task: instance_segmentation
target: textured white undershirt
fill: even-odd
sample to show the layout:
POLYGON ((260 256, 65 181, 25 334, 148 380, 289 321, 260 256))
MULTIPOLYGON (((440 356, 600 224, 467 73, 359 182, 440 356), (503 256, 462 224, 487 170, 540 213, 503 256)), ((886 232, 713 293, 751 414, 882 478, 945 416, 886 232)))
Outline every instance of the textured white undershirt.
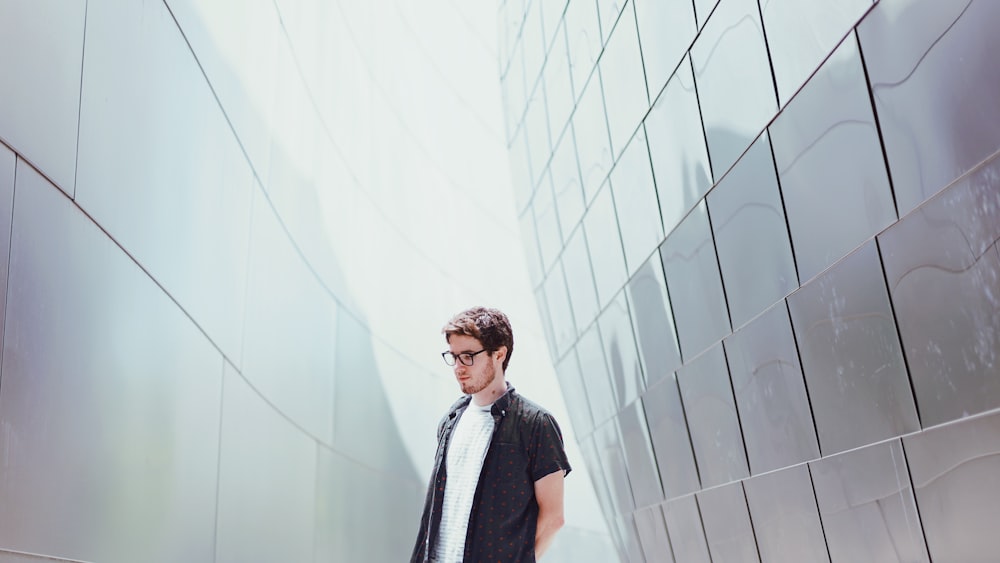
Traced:
POLYGON ((460 418, 452 435, 446 458, 446 466, 447 476, 436 558, 440 563, 461 563, 463 559, 468 525, 474 496, 484 460, 492 435, 494 424, 490 405, 482 407, 470 403, 460 418))

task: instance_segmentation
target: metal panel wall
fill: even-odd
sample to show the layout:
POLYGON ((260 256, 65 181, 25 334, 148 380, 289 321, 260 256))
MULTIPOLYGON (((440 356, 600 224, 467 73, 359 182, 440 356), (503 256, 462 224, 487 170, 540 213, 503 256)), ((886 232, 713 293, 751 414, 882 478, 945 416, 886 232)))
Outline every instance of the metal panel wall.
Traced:
POLYGON ((1000 136, 997 129, 1000 82, 995 63, 1000 4, 986 0, 945 3, 928 0, 822 0, 569 1, 561 21, 569 42, 551 42, 538 54, 534 8, 543 1, 502 2, 502 18, 523 24, 503 28, 501 62, 512 161, 532 164, 517 190, 524 237, 535 237, 539 205, 551 214, 546 177, 575 145, 582 181, 562 183, 556 205, 565 246, 546 253, 573 268, 544 267, 533 272, 550 305, 570 296, 578 316, 543 315, 549 333, 561 335, 549 349, 572 387, 570 409, 594 414, 596 426, 576 428, 582 443, 596 439, 606 487, 616 502, 604 502, 605 519, 619 530, 619 553, 628 560, 855 561, 990 560, 999 549, 987 523, 1000 519, 995 466, 1000 405, 1000 136), (549 122, 552 138, 539 145, 524 115, 523 99, 509 95, 515 83, 529 100, 544 95, 549 113, 573 123, 549 122), (624 287, 641 378, 637 380, 621 338, 620 306, 614 296, 624 287), (570 68, 575 94, 543 88, 543 65, 570 68), (626 522, 635 522, 642 550, 635 550, 626 522), (661 223, 651 220, 650 176, 661 223), (549 143, 560 148, 559 158, 543 150, 549 143), (663 501, 650 479, 659 474, 663 501), (578 364, 582 378, 567 373, 578 364))

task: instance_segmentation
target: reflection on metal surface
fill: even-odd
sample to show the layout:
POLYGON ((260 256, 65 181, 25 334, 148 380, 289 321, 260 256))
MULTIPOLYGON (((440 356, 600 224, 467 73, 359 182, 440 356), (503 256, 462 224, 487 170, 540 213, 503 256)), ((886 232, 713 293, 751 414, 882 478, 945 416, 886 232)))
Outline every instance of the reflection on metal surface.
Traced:
POLYGON ((812 415, 786 306, 783 300, 724 341, 732 383, 751 472, 757 474, 819 457, 819 450, 812 415))
MULTIPOLYGON (((589 249, 598 302, 574 307, 606 321, 555 347, 554 360, 566 367, 565 351, 575 350, 596 424, 621 421, 629 470, 604 472, 619 501, 603 503, 624 560, 666 559, 664 536, 676 561, 709 561, 709 554, 767 561, 990 561, 1000 549, 988 525, 1000 519, 992 432, 1000 401, 1000 300, 1000 194, 999 74, 995 71, 1000 4, 983 0, 944 3, 933 0, 793 0, 598 3, 569 0, 564 14, 575 93, 584 97, 571 111, 587 212, 574 197, 566 199, 567 216, 585 215, 586 236, 561 248, 568 270, 584 272, 581 248, 589 249), (655 240, 644 160, 622 148, 621 138, 633 130, 645 132, 662 229, 658 255, 647 261, 645 251, 655 240), (630 378, 633 363, 623 353, 620 305, 613 300, 624 286, 642 380, 630 378), (627 490, 646 498, 654 470, 663 489, 663 522, 640 500, 634 513, 621 515, 627 490), (743 486, 749 500, 748 518, 715 508, 713 494, 743 486), (651 462, 635 427, 634 394, 639 393, 653 454, 651 462), (640 124, 632 122, 644 104, 623 107, 616 100, 642 100, 645 94, 653 105, 640 124), (634 51, 630 18, 634 12, 642 65, 626 69, 634 51), (599 63, 601 38, 610 47, 599 63), (644 72, 646 92, 634 84, 644 72)), ((536 7, 507 2, 501 11, 532 15, 536 7)), ((508 36, 512 58, 523 42, 508 36)), ((524 99, 507 111, 523 116, 524 99)), ((573 300, 593 295, 568 288, 573 300)), ((595 452, 587 463, 609 464, 595 452)))
POLYGON ((778 107, 772 80, 758 4, 753 0, 727 0, 720 2, 690 50, 704 123, 704 129, 715 177, 721 177, 760 133, 778 107))
POLYGON ((663 224, 665 234, 671 232, 711 186, 712 176, 689 56, 685 56, 650 111, 645 124, 663 224))
POLYGON ((747 479, 744 484, 750 513, 752 517, 761 559, 769 563, 796 563, 806 561, 828 561, 828 557, 809 470, 804 464, 747 479))
POLYGON ((848 36, 769 128, 800 279, 804 283, 895 220, 896 214, 856 41, 853 35, 848 36))
POLYGON ((767 41, 780 103, 784 105, 849 31, 862 15, 872 8, 874 0, 843 0, 836 2, 827 2, 823 0, 761 0, 760 4, 767 41))
POLYGON ((755 531, 751 523, 747 508, 747 503, 742 483, 737 482, 728 485, 708 489, 697 494, 709 550, 713 561, 751 562, 759 561, 755 531))
POLYGON ((1000 75, 996 72, 993 54, 1000 50, 1000 36, 994 32, 1000 13, 1000 5, 992 1, 970 0, 943 3, 930 0, 882 0, 857 28, 871 82, 871 86, 901 215, 905 214, 993 153, 1000 144, 1000 129, 994 126, 1000 119, 1000 110, 995 101, 1000 92, 1000 75))
POLYGON ((642 400, 663 490, 668 499, 696 491, 699 487, 699 479, 687 423, 676 380, 673 373, 654 385, 651 385, 642 400))
POLYGON ((664 276, 660 254, 656 252, 639 269, 632 278, 627 287, 627 292, 630 314, 647 385, 650 386, 661 379, 670 375, 680 364, 680 356, 673 316, 664 276))
POLYGON ((918 430, 919 425, 875 244, 871 241, 788 298, 788 302, 819 438, 821 452, 827 455, 918 430))
POLYGON ((915 562, 928 560, 906 462, 900 441, 895 440, 826 458, 810 464, 816 498, 832 563, 847 563, 860 561, 915 562))
POLYGON ((745 451, 725 357, 720 343, 693 361, 689 362, 678 371, 678 380, 693 445, 703 488, 721 484, 747 477, 749 473, 745 451))
POLYGON ((685 359, 694 357, 729 332, 730 322, 707 211, 703 202, 670 234, 660 248, 666 278, 675 317, 682 355, 685 359))
POLYGON ((886 273, 919 408, 925 425, 939 424, 1000 406, 1000 296, 997 292, 1000 282, 1000 159, 996 158, 924 204, 880 236, 886 273))
POLYGON ((781 197, 779 190, 768 137, 764 133, 747 151, 707 197, 707 201, 726 295, 734 327, 738 327, 796 288, 798 284, 781 197), (759 270, 759 275, 747 276, 746 271, 759 270))
POLYGON ((629 469, 629 477, 637 507, 650 506, 662 501, 664 497, 656 467, 650 442, 642 402, 636 401, 624 409, 619 416, 619 424, 621 432, 627 465, 629 469))
POLYGON ((609 128, 613 150, 612 156, 615 161, 621 154, 644 117, 649 107, 649 100, 646 94, 646 82, 643 69, 633 7, 630 3, 625 6, 601 57, 599 64, 603 83, 609 128))
POLYGON ((1000 536, 996 533, 995 516, 1000 500, 1000 414, 993 414, 904 438, 903 443, 911 472, 914 489, 931 557, 939 561, 986 561, 1000 552, 1000 536))
POLYGON ((608 306, 602 314, 598 322, 611 378, 618 400, 618 410, 636 400, 645 387, 634 338, 624 292, 618 295, 608 306))
POLYGON ((664 563, 674 563, 672 550, 668 536, 661 506, 656 505, 637 511, 635 516, 637 529, 643 553, 647 562, 664 563))
POLYGON ((663 233, 645 130, 641 126, 622 154, 611 174, 611 183, 617 216, 628 218, 619 223, 625 259, 629 275, 634 274, 641 264, 652 254, 663 237, 663 233))
POLYGON ((664 519, 671 539, 675 560, 680 562, 705 563, 711 561, 703 527, 702 519, 695 496, 689 495, 663 504, 664 519))

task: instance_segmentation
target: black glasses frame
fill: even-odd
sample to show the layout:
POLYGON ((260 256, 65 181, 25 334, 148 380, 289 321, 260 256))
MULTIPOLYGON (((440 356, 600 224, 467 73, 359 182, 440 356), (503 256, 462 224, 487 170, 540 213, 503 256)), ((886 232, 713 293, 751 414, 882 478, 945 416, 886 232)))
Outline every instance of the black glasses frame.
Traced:
POLYGON ((465 366, 472 366, 475 360, 475 356, 488 350, 485 348, 473 353, 469 352, 463 352, 456 355, 449 351, 442 352, 441 356, 446 364, 449 366, 456 366, 456 361, 465 366))

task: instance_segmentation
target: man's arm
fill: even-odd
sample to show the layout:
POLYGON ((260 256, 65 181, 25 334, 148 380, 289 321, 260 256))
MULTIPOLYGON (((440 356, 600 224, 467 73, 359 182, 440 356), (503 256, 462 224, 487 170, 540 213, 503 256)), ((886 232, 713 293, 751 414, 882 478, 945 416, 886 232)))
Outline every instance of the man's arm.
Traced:
POLYGON ((565 471, 557 470, 534 482, 535 497, 539 508, 536 531, 535 546, 535 553, 536 559, 540 558, 550 545, 556 533, 564 524, 563 508, 564 492, 564 481, 565 471))

